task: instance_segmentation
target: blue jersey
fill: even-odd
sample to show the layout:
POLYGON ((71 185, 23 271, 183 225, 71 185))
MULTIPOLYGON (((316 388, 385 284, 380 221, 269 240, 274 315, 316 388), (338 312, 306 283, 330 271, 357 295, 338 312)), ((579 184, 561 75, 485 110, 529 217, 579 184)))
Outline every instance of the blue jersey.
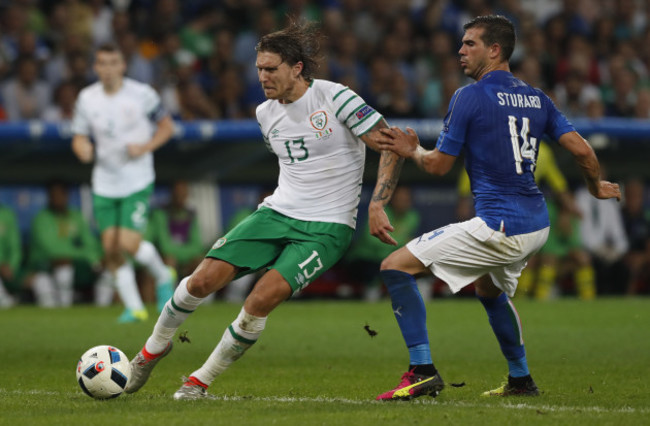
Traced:
POLYGON ((550 225, 544 199, 534 180, 534 173, 538 152, 538 145, 545 134, 555 140, 564 134, 575 130, 573 126, 542 91, 534 88, 505 71, 492 71, 483 76, 480 81, 457 90, 451 100, 437 144, 437 150, 456 157, 464 150, 466 168, 470 179, 476 213, 491 229, 504 231, 508 235, 517 235, 537 231, 550 225))

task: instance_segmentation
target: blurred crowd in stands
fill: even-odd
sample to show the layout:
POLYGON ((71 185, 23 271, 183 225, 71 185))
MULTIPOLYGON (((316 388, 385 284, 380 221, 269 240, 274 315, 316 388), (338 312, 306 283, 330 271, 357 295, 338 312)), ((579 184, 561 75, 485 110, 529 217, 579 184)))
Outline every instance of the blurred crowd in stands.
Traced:
MULTIPOLYGON (((128 64, 127 76, 152 85, 159 91, 166 109, 178 120, 251 118, 264 97, 257 80, 255 46, 260 36, 284 26, 288 19, 301 18, 322 23, 324 42, 318 76, 348 85, 388 118, 443 118, 454 90, 470 82, 460 71, 457 52, 464 23, 477 14, 503 14, 515 23, 519 40, 511 64, 515 74, 532 85, 542 88, 570 118, 630 117, 650 119, 650 2, 638 0, 107 0, 0 0, 0 121, 41 120, 56 122, 71 120, 78 91, 95 80, 92 68, 94 47, 110 41, 121 47, 128 64)), ((650 291, 650 214, 644 181, 632 178, 625 182, 625 201, 621 204, 584 200, 577 194, 574 208, 562 202, 552 207, 557 238, 552 258, 544 250, 530 270, 536 274, 538 289, 522 290, 544 299, 553 292, 538 283, 555 285, 574 272, 573 285, 591 280, 591 289, 574 291, 586 300, 598 293, 633 294, 650 291)), ((58 222, 59 235, 66 234, 75 248, 47 262, 44 256, 51 245, 62 247, 53 234, 48 242, 34 234, 25 261, 12 254, 8 241, 19 244, 11 234, 12 222, 10 208, 0 206, 0 279, 28 289, 39 304, 70 305, 71 265, 86 260, 86 276, 100 276, 96 243, 88 242, 86 224, 70 225, 70 213, 61 207, 61 186, 53 186, 49 213, 41 218, 43 229, 52 229, 47 220, 58 222), (57 300, 51 293, 64 288, 57 300), (80 246, 82 239, 93 247, 80 246)), ((181 228, 196 242, 195 213, 173 200, 151 222, 158 225, 157 247, 181 228)), ((370 284, 364 296, 371 301, 381 297, 374 270, 383 256, 365 256, 378 250, 358 246, 368 239, 360 237, 343 265, 360 276, 354 279, 370 284)), ((418 213, 412 209, 408 191, 394 208, 394 224, 404 223, 402 244, 417 233, 418 213)), ((163 250, 166 262, 188 273, 203 253, 201 246, 179 256, 163 250)), ((435 283, 422 282, 424 295, 435 283)))
POLYGON ((95 79, 91 68, 93 48, 105 42, 116 42, 127 56, 129 77, 151 84, 160 92, 169 111, 178 119, 234 119, 253 116, 255 107, 263 98, 256 76, 254 47, 260 36, 286 25, 287 19, 298 17, 320 22, 325 36, 319 76, 349 85, 388 117, 442 117, 453 92, 467 81, 459 69, 457 56, 463 24, 474 15, 496 13, 509 17, 516 25, 519 41, 512 60, 513 71, 526 81, 545 90, 570 117, 650 117, 650 91, 647 87, 650 61, 650 4, 637 0, 288 0, 1 0, 0 5, 0 120, 41 119, 51 121, 65 120, 71 117, 76 92, 95 79))

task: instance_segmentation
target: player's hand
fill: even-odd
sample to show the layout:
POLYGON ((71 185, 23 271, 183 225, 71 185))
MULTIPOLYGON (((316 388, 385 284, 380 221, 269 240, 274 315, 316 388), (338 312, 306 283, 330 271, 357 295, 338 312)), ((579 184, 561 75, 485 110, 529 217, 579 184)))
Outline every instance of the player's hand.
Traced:
POLYGON ((620 202, 621 194, 619 184, 618 184, 603 180, 601 180, 598 185, 595 192, 592 191, 592 195, 599 199, 606 199, 615 198, 620 202))
POLYGON ((127 146, 127 150, 129 157, 134 158, 136 158, 148 152, 149 150, 147 146, 148 145, 140 144, 128 144, 127 146))
POLYGON ((395 231, 389 220, 382 206, 370 204, 369 211, 369 229, 371 234, 383 242, 390 245, 397 246, 397 241, 389 233, 395 231))
POLYGON ((94 152, 94 148, 91 142, 84 142, 78 143, 76 152, 77 156, 81 162, 86 164, 93 162, 94 152))
POLYGON ((420 145, 418 136, 413 129, 406 127, 406 133, 397 127, 392 127, 390 128, 382 128, 380 131, 382 136, 378 138, 378 148, 389 150, 403 157, 408 158, 412 157, 417 149, 420 145))

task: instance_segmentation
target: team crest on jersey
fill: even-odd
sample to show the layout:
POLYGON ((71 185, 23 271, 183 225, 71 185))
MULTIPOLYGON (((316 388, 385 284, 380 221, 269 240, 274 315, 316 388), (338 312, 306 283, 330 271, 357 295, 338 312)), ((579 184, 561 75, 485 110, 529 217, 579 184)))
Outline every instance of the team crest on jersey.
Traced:
POLYGON ((311 114, 310 119, 311 125, 317 130, 323 130, 326 126, 328 122, 327 112, 323 111, 318 111, 311 114))
POLYGON ((216 241, 216 242, 212 247, 212 249, 217 249, 221 247, 226 243, 227 239, 225 238, 221 238, 216 241))

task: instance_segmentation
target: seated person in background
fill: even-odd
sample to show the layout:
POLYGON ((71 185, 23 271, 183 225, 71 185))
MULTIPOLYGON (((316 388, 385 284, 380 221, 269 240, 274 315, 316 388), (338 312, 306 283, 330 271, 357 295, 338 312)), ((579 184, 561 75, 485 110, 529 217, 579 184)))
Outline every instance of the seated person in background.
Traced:
POLYGON ((180 180, 172 185, 169 204, 163 208, 155 209, 152 213, 145 239, 153 242, 158 248, 166 264, 176 269, 181 276, 190 275, 202 260, 206 250, 201 241, 197 216, 195 211, 187 205, 187 200, 189 191, 187 182, 180 180))
POLYGON ((624 203, 622 212, 623 220, 629 244, 629 250, 624 258, 628 273, 627 288, 627 294, 632 295, 639 293, 650 285, 650 209, 644 208, 645 190, 643 181, 634 177, 626 182, 624 190, 624 203))
MULTIPOLYGON (((99 270, 101 255, 99 241, 92 233, 89 226, 78 209, 71 208, 68 204, 68 187, 61 182, 53 182, 48 185, 48 206, 37 214, 33 220, 30 230, 31 234, 28 257, 26 283, 31 289, 38 305, 44 307, 70 307, 74 300, 74 292, 75 270, 79 271, 84 265, 88 269, 99 270)), ((90 280, 95 278, 90 275, 90 280)))
MULTIPOLYGON (((543 189, 543 182, 551 192, 564 211, 570 212, 578 218, 581 214, 576 205, 565 178, 558 167, 551 147, 543 140, 539 145, 538 157, 534 174, 536 183, 543 189)), ((457 186, 458 193, 457 216, 459 221, 468 220, 474 216, 472 195, 469 178, 463 167, 457 186)), ((537 274, 539 259, 537 254, 529 259, 527 267, 522 270, 517 289, 516 296, 523 296, 532 294, 537 274)))
POLYGON ((370 234, 369 225, 367 220, 356 241, 347 255, 348 269, 352 279, 364 285, 364 299, 368 301, 375 301, 381 298, 382 284, 379 272, 382 260, 395 250, 408 242, 416 236, 420 225, 420 215, 412 206, 411 189, 405 186, 397 186, 394 191, 393 197, 385 209, 387 216, 394 229, 391 235, 397 242, 397 246, 387 245, 370 234))
POLYGON ((538 254, 537 279, 533 289, 535 298, 539 300, 546 300, 552 297, 558 277, 572 274, 577 296, 583 300, 591 300, 595 298, 596 294, 595 275, 589 254, 584 250, 580 236, 580 221, 573 213, 549 199, 547 205, 551 227, 547 241, 538 254))
MULTIPOLYGON (((582 220, 580 224, 580 231, 583 247, 590 253, 596 272, 598 293, 623 293, 622 289, 617 285, 623 270, 622 259, 628 249, 628 243, 620 207, 616 199, 598 200, 590 196, 586 187, 578 189, 575 194, 576 202, 582 214, 582 220)), ((601 166, 601 173, 605 179, 605 168, 601 166)))
POLYGON ((10 208, 0 205, 0 309, 12 307, 17 302, 7 289, 8 285, 15 281, 22 258, 22 248, 19 230, 15 213, 10 208))

